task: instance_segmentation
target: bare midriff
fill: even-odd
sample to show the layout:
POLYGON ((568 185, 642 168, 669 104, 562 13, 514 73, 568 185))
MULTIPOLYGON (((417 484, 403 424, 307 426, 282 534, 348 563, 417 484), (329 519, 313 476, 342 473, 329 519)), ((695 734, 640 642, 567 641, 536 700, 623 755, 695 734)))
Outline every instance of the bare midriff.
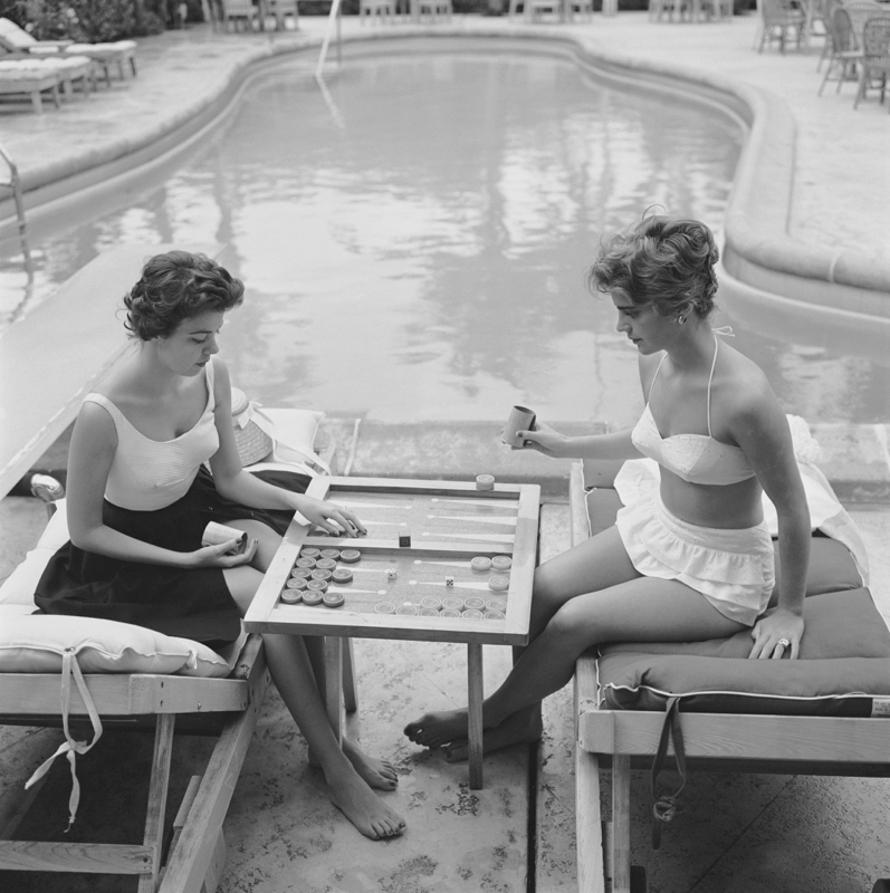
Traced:
POLYGON ((692 525, 722 529, 741 529, 755 526, 763 520, 762 489, 756 477, 728 485, 708 485, 689 483, 661 467, 660 495, 665 508, 676 517, 692 525))

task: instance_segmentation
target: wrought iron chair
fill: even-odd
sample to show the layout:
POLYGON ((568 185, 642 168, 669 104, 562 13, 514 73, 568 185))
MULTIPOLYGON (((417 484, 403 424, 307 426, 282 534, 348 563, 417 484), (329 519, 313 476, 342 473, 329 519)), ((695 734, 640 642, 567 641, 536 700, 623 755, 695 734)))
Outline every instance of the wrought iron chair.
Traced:
POLYGON ((864 97, 867 90, 873 87, 880 89, 880 100, 883 104, 886 89, 887 79, 890 74, 890 14, 867 19, 863 28, 862 52, 859 70, 859 84, 854 103, 854 109, 858 107, 859 100, 864 97))
POLYGON ((836 6, 833 11, 829 26, 830 42, 831 46, 828 64, 817 94, 822 95, 825 84, 832 79, 837 79, 837 88, 835 92, 839 92, 842 83, 847 80, 851 80, 857 64, 861 61, 862 56, 849 14, 843 6, 836 6))

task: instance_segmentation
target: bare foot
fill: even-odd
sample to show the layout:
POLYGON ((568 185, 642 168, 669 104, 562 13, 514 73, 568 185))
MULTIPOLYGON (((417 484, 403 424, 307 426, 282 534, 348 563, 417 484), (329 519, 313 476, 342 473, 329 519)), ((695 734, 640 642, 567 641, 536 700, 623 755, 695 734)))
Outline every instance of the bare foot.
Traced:
POLYGON ((372 757, 364 753, 356 743, 344 737, 342 747, 345 754, 360 777, 372 788, 385 791, 392 791, 398 786, 398 774, 394 765, 388 761, 372 757))
MULTIPOLYGON (((487 754, 516 744, 531 744, 539 741, 542 733, 542 723, 539 710, 515 713, 495 728, 483 730, 483 753, 487 754)), ((469 747, 467 739, 456 739, 440 747, 447 762, 465 761, 468 757, 469 747)))
POLYGON ((468 733, 468 714, 466 709, 459 710, 432 712, 426 714, 417 721, 407 725, 404 730, 405 735, 413 742, 430 748, 440 747, 455 740, 467 739, 468 733))
POLYGON ((362 834, 374 840, 386 839, 401 835, 405 826, 404 820, 384 803, 368 786, 355 770, 350 767, 331 779, 326 778, 332 803, 343 813, 362 834))

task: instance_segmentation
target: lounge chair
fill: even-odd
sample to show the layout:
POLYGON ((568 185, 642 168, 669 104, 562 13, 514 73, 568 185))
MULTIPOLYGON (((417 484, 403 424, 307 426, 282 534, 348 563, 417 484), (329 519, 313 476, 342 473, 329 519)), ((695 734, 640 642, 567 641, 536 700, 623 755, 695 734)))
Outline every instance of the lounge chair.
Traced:
POLYGON ((106 81, 110 86, 110 71, 112 66, 116 67, 120 79, 124 79, 127 67, 135 78, 137 72, 135 56, 137 45, 133 40, 93 43, 76 43, 70 40, 60 41, 39 41, 19 26, 7 18, 0 18, 0 46, 10 52, 25 53, 34 56, 56 56, 63 55, 85 57, 90 59, 102 68, 106 81))
MULTIPOLYGON (((746 661, 749 634, 712 642, 673 644, 621 644, 586 653, 577 661, 575 683, 576 761, 576 832, 578 887, 581 893, 642 893, 646 888, 644 869, 630 864, 631 768, 649 768, 653 779, 653 836, 683 832, 667 824, 677 807, 678 791, 664 787, 662 772, 674 760, 681 778, 692 768, 764 773, 890 776, 890 719, 872 708, 873 700, 890 698, 890 634, 861 580, 859 569, 844 543, 816 532, 813 537, 806 608, 808 626, 800 661, 746 661), (605 847, 600 808, 600 770, 611 771, 611 834, 605 847)), ((578 462, 572 467, 570 483, 573 537, 576 543, 611 524, 620 502, 614 484, 614 466, 578 462)))
POLYGON ((33 110, 38 114, 43 113, 43 95, 48 93, 57 109, 60 105, 59 92, 60 83, 57 73, 43 66, 28 65, 24 66, 14 62, 0 60, 0 96, 22 96, 30 98, 33 110))
POLYGON ((34 110, 42 114, 42 93, 49 91, 55 105, 59 107, 60 90, 66 97, 74 94, 74 84, 78 83, 84 96, 88 95, 94 83, 93 62, 87 57, 74 55, 48 58, 37 58, 11 53, 4 54, 0 49, 0 95, 26 94, 30 96, 34 110))

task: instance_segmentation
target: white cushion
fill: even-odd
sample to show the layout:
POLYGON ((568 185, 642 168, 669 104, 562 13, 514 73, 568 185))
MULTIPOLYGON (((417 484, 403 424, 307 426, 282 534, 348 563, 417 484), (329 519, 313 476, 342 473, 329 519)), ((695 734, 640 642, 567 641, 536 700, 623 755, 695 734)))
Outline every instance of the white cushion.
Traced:
POLYGON ((0 587, 0 606, 29 606, 31 610, 35 610, 34 596, 38 581, 45 567, 55 550, 43 548, 35 548, 27 553, 25 558, 13 571, 0 587))
POLYGON ((23 560, 0 586, 0 606, 17 605, 28 605, 32 610, 36 608, 34 597, 37 584, 45 566, 53 554, 69 539, 67 525, 65 499, 57 500, 57 508, 41 535, 35 548, 29 551, 23 560))
POLYGON ((311 477, 320 472, 329 473, 329 470, 315 451, 315 443, 320 423, 325 417, 325 412, 301 409, 270 409, 264 407, 255 409, 251 419, 270 435, 274 442, 274 447, 271 462, 261 463, 249 469, 258 471, 263 464, 283 464, 291 466, 291 470, 307 472, 311 477))
POLYGON ((110 620, 64 615, 33 615, 9 616, 4 612, 0 638, 0 672, 60 673, 64 651, 74 651, 82 673, 102 672, 174 674, 194 676, 217 677, 229 675, 230 664, 207 646, 188 639, 168 636, 140 626, 110 620))

